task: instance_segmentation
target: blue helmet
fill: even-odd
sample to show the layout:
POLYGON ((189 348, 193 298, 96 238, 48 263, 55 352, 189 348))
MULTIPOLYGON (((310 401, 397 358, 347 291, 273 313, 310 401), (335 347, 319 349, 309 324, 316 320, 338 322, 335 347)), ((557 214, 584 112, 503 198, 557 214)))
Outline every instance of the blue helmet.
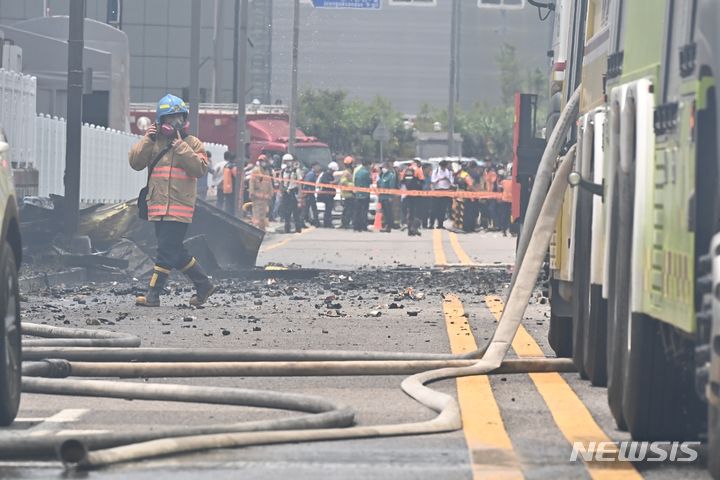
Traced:
POLYGON ((171 94, 168 94, 158 101, 156 112, 156 121, 160 122, 164 116, 178 113, 182 113, 187 116, 189 113, 188 107, 184 100, 171 94))

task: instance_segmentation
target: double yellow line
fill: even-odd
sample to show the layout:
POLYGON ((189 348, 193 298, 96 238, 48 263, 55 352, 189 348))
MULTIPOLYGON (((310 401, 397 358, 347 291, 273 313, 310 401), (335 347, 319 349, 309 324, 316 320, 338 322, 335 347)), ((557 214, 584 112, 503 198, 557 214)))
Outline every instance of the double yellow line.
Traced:
MULTIPOLYGON (((457 264, 448 264, 443 244, 443 229, 433 229, 433 249, 435 257, 435 266, 447 267, 448 266, 454 266, 457 264)), ((477 266, 477 263, 472 260, 467 254, 462 247, 457 236, 454 232, 447 231, 452 249, 462 266, 477 266)))
MULTIPOLYGON (((297 236, 293 235, 279 242, 269 245, 265 246, 260 249, 260 252, 267 252, 281 247, 287 244, 293 240, 297 236)), ((317 228, 312 226, 301 231, 300 235, 313 231, 317 228)))
MULTIPOLYGON (((457 389, 464 434, 470 457, 473 479, 514 479, 523 478, 522 472, 503 422, 500 411, 494 397, 488 376, 461 377, 457 379, 457 389)), ((446 327, 452 353, 457 355, 477 350, 477 345, 469 325, 460 299, 454 295, 449 295, 444 298, 443 308, 445 315, 446 327)))
MULTIPOLYGON (((559 373, 529 373, 530 377, 547 406, 557 426, 571 446, 576 442, 581 442, 586 446, 591 442, 611 442, 611 440, 596 422, 583 402, 559 373)), ((585 464, 592 479, 612 480, 619 479, 641 479, 642 477, 630 462, 615 461, 611 462, 592 462, 585 464)), ((520 325, 512 344, 513 349, 519 357, 533 357, 544 356, 542 349, 524 327, 520 325)), ((502 300, 496 296, 486 296, 486 305, 499 321, 504 307, 502 300)))

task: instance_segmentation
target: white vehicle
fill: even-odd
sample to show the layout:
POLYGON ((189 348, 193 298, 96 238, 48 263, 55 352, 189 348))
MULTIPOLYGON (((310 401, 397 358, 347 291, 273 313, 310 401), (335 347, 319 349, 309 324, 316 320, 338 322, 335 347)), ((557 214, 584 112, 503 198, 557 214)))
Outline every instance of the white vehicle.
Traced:
POLYGON ((21 348, 20 309, 18 279, 18 270, 21 260, 21 244, 17 205, 12 178, 12 168, 9 155, 10 148, 4 133, 0 128, 0 302, 0 426, 6 426, 12 423, 18 411, 20 396, 21 368, 21 348))

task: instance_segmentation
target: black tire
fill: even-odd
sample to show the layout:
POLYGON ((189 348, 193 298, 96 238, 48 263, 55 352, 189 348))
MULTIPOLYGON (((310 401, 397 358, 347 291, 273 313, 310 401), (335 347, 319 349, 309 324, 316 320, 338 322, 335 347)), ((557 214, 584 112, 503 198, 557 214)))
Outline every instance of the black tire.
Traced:
POLYGON ((591 193, 583 189, 578 189, 577 194, 576 216, 574 242, 573 269, 573 296, 572 300, 573 326, 573 339, 572 354, 573 362, 581 378, 588 379, 584 359, 587 340, 590 311, 590 274, 592 231, 591 221, 592 217, 592 198, 591 193))
POLYGON ((602 285, 590 285, 590 314, 588 319, 586 335, 584 337, 585 341, 584 350, 584 360, 585 371, 593 386, 606 387, 607 381, 607 302, 602 296, 602 285))
POLYGON ((617 426, 621 430, 626 430, 626 423, 624 418, 622 405, 625 370, 625 360, 627 348, 627 321, 630 309, 630 273, 632 234, 632 189, 629 180, 619 181, 628 177, 616 174, 614 181, 613 196, 611 202, 609 259, 610 258, 608 302, 607 359, 607 386, 608 404, 617 426))
POLYGON ((18 280, 18 271, 13 251, 7 241, 0 245, 0 426, 10 425, 16 416, 19 407, 21 376, 21 347, 20 310, 18 280))
POLYGON ((572 358, 572 353, 573 339, 572 318, 568 317, 558 316, 553 313, 551 307, 551 313, 548 337, 549 344, 558 358, 572 358))
MULTIPOLYGON (((712 452, 708 457, 708 470, 714 479, 720 480, 720 455, 716 452, 720 452, 720 404, 714 404, 710 402, 708 404, 708 452, 712 452)), ((720 384, 716 384, 710 386, 715 389, 714 393, 715 401, 720 402, 720 384)), ((720 356, 720 352, 715 352, 713 355, 720 356)))
POLYGON ((682 339, 667 326, 649 316, 633 313, 628 331, 630 347, 626 360, 627 373, 623 390, 623 413, 628 429, 634 440, 643 441, 663 440, 663 441, 695 440, 705 422, 705 409, 695 392, 694 362, 693 347, 689 341, 682 339), (671 358, 663 340, 663 334, 678 336, 673 343, 677 345, 675 355, 671 358))

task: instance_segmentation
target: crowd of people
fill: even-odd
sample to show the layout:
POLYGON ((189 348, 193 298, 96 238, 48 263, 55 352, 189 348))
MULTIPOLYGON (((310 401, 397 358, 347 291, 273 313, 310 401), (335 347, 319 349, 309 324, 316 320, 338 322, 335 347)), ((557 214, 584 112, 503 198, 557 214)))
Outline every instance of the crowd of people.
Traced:
POLYGON ((346 155, 324 166, 318 163, 306 166, 289 154, 271 158, 262 153, 255 164, 247 166, 243 175, 246 183, 242 203, 238 203, 239 175, 235 154, 226 151, 223 161, 218 165, 211 164, 209 172, 210 181, 198 181, 198 196, 206 199, 209 185, 215 191, 217 206, 234 216, 239 204, 252 208, 253 225, 265 230, 269 221, 281 220, 286 233, 300 232, 309 225, 322 228, 336 228, 332 214, 339 211, 340 228, 366 232, 372 219, 369 213, 374 194, 367 190, 372 186, 399 192, 378 194, 376 208, 382 211, 382 232, 389 232, 395 229, 406 229, 410 236, 421 235, 421 229, 444 228, 448 219, 453 218, 457 227, 467 232, 483 229, 503 232, 506 236, 509 230, 512 196, 511 165, 500 165, 468 159, 452 162, 446 159, 432 162, 418 158, 401 162, 390 160, 380 164, 346 155), (500 199, 454 199, 448 195, 438 195, 432 192, 451 192, 456 190, 500 193, 500 199), (407 191, 424 191, 429 193, 419 196, 403 194, 407 191))

